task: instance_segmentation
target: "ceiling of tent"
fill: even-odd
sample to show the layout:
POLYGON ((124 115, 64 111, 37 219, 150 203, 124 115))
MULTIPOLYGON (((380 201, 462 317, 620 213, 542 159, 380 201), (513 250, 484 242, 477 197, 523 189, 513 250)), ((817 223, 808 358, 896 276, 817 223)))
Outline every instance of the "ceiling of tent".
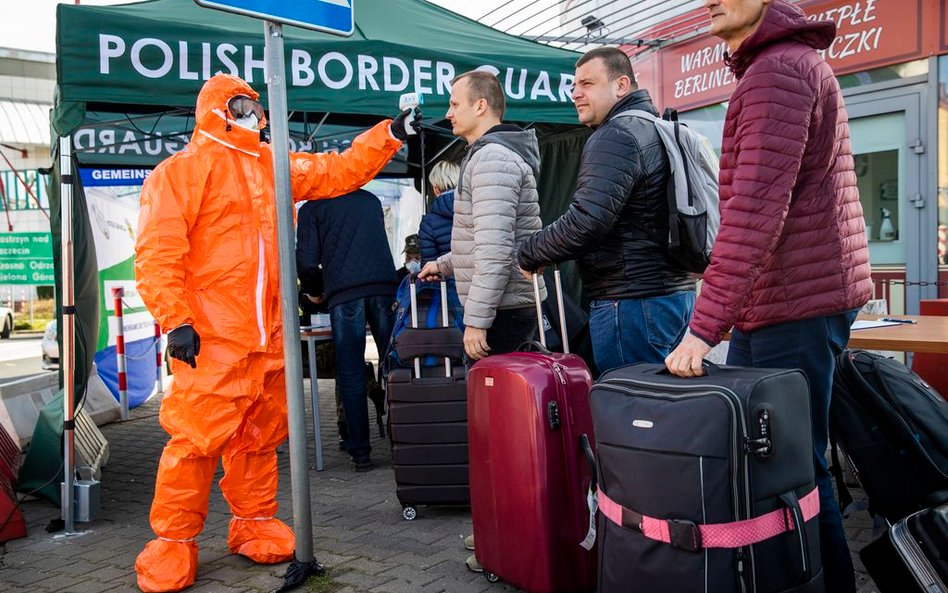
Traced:
MULTIPOLYGON (((577 54, 503 33, 423 0, 359 0, 356 4, 356 32, 350 39, 285 26, 288 102, 291 111, 325 112, 384 116, 397 112, 399 96, 405 92, 424 92, 426 113, 442 116, 447 107, 449 81, 455 75, 480 66, 495 70, 508 93, 508 120, 576 124, 575 112, 568 95, 577 54)), ((265 95, 263 23, 247 17, 199 7, 191 0, 151 0, 131 4, 104 6, 60 4, 57 9, 57 72, 60 92, 53 126, 61 133, 81 124, 86 105, 103 110, 134 112, 170 107, 191 108, 203 81, 217 71, 230 71, 244 78, 265 95)))

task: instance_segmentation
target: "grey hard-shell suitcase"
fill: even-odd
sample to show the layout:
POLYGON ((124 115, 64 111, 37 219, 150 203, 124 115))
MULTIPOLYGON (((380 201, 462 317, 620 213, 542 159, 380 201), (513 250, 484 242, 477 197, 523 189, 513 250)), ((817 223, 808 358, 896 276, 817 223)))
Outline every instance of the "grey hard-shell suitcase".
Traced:
POLYGON ((919 511, 895 523, 880 537, 860 550, 860 557, 881 593, 948 593, 948 504, 937 507, 919 511))

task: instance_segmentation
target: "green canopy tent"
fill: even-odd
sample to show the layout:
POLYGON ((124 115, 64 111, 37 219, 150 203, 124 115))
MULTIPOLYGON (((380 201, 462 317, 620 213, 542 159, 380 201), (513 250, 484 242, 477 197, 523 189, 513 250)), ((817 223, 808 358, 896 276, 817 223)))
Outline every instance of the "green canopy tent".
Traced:
MULTIPOLYGON (((285 27, 287 97, 291 119, 291 138, 317 140, 327 125, 363 128, 396 112, 401 93, 423 92, 425 119, 435 128, 447 108, 451 78, 476 67, 497 73, 508 98, 507 119, 536 127, 542 142, 541 205, 546 223, 560 214, 570 202, 580 152, 588 132, 579 127, 569 96, 577 54, 507 35, 422 0, 357 0, 355 4, 356 25, 353 37, 341 38, 289 26, 285 27)), ((151 0, 123 5, 99 6, 60 4, 57 9, 57 94, 51 120, 55 138, 77 142, 84 130, 114 127, 113 145, 74 151, 78 163, 97 164, 154 165, 168 154, 151 154, 141 146, 161 135, 190 136, 194 101, 204 81, 219 70, 241 76, 266 98, 263 23, 250 18, 199 7, 191 0, 151 0)), ((76 313, 76 358, 74 384, 80 399, 95 352, 100 300, 95 256, 82 191, 75 191, 73 228, 76 313)), ((60 246, 59 158, 54 163, 50 195, 54 244, 60 246)), ((62 261, 56 260, 57 303, 61 303, 62 261)), ((580 283, 566 269, 568 291, 577 296, 580 283)), ((428 155, 435 155, 451 138, 446 132, 444 141, 433 140, 428 155)), ((58 499, 59 490, 54 484, 46 488, 51 498, 58 499)), ((50 474, 47 468, 36 480, 42 484, 50 474)), ((331 128, 332 135, 345 134, 338 128, 331 128)), ((407 171, 417 174, 417 165, 407 171)))
MULTIPOLYGON (((576 124, 576 117, 569 96, 576 54, 507 35, 422 0, 359 0, 355 3, 356 25, 353 37, 342 38, 291 27, 285 27, 287 97, 290 110, 379 116, 394 113, 401 92, 424 92, 427 112, 441 114, 446 110, 450 78, 467 70, 483 67, 498 73, 510 100, 508 118, 515 121, 576 124)), ((60 95, 52 127, 62 136, 81 124, 86 107, 100 105, 192 107, 201 83, 219 69, 240 76, 264 92, 263 24, 256 20, 200 7, 190 0, 154 0, 132 4, 101 7, 60 4, 57 13, 57 67, 60 95)))

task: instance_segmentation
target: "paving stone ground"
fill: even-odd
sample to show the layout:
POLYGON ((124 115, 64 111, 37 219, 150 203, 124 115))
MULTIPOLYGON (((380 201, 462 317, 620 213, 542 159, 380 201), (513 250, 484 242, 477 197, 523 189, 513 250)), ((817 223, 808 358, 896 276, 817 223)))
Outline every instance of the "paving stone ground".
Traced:
MULTIPOLYGON (((465 593, 518 591, 509 585, 490 583, 465 568, 463 538, 471 532, 470 509, 462 507, 421 508, 417 520, 403 521, 394 486, 389 443, 373 429, 373 457, 378 468, 366 473, 352 473, 347 456, 336 447, 332 380, 320 380, 322 430, 325 456, 325 472, 309 471, 312 499, 314 548, 318 559, 329 569, 326 577, 312 580, 298 591, 322 593, 465 593)), ((110 444, 110 463, 103 469, 101 514, 95 522, 76 524, 82 534, 69 537, 47 533, 44 528, 60 513, 47 501, 28 499, 21 506, 28 522, 29 536, 0 545, 0 593, 26 592, 113 593, 136 591, 133 562, 144 544, 152 538, 148 517, 158 459, 167 437, 158 424, 158 397, 133 410, 128 421, 105 425, 102 430, 110 444)), ((229 510, 215 482, 206 526, 199 539, 200 565, 193 593, 265 593, 279 588, 287 565, 260 566, 228 553, 226 543, 229 510)), ((858 593, 876 593, 877 589, 862 567, 856 552, 872 538, 872 522, 864 511, 847 518, 845 525, 857 570, 858 593)), ((285 445, 280 455, 280 517, 292 525, 288 449, 285 445)), ((314 445, 309 437, 310 460, 314 460, 314 445)))

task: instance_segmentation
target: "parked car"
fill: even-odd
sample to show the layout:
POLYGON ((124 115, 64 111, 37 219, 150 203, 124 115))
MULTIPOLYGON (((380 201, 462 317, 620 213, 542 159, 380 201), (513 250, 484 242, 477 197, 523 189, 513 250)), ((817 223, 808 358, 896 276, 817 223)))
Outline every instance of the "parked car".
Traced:
POLYGON ((57 370, 59 367, 60 356, 58 342, 57 320, 53 319, 47 325, 42 340, 42 364, 44 369, 49 370, 57 370))
POLYGON ((12 309, 4 306, 0 306, 0 318, 2 318, 2 326, 0 326, 0 338, 5 339, 9 338, 14 329, 14 313, 12 309))

